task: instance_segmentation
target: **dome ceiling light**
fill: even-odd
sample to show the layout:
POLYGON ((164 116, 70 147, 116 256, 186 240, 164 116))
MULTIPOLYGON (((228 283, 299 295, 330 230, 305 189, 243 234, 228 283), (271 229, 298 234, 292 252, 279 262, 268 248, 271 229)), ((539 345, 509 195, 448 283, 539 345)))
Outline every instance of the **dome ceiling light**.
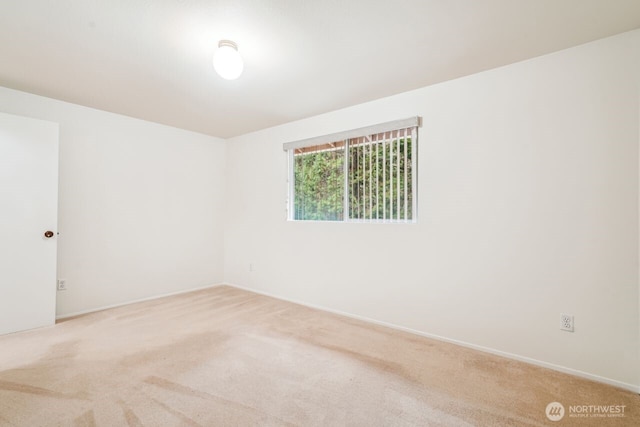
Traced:
POLYGON ((220 40, 218 44, 218 48, 215 53, 213 59, 213 65, 216 72, 223 78, 229 80, 235 80, 240 76, 243 70, 243 59, 238 51, 238 47, 235 42, 228 40, 220 40))

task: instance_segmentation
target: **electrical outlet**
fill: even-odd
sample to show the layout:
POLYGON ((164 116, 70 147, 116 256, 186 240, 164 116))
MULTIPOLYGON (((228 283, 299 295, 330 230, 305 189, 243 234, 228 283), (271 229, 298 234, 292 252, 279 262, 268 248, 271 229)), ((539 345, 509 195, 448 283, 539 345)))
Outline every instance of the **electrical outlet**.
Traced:
POLYGON ((574 332, 574 319, 573 315, 565 314, 561 314, 561 320, 560 329, 566 331, 570 332, 574 332))
POLYGON ((66 284, 66 279, 58 279, 57 282, 57 289, 58 291, 62 291, 67 289, 66 284))
POLYGON ((252 263, 250 263, 249 266, 249 271, 251 272, 255 271, 255 265, 252 263))

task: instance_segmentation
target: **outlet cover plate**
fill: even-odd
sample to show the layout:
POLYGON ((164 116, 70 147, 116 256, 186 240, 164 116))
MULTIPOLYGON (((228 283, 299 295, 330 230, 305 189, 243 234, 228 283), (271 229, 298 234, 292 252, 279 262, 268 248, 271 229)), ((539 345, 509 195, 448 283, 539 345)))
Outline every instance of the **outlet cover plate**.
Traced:
POLYGON ((573 332, 574 332, 574 317, 573 315, 561 313, 560 316, 560 329, 564 331, 573 332))

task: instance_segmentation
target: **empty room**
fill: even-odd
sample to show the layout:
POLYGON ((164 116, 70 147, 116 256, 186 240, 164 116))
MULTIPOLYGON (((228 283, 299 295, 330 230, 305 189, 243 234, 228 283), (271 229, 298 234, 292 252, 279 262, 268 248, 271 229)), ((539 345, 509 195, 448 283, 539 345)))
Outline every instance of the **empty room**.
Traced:
POLYGON ((0 426, 638 426, 640 417, 640 1, 634 0, 131 0, 0 0, 0 426))

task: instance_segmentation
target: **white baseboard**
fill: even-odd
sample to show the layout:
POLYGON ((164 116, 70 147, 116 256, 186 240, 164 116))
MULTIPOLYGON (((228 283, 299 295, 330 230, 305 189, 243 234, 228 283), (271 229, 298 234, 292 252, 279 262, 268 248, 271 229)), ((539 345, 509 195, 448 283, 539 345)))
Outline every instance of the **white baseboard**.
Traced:
POLYGON ((157 295, 111 305, 103 306, 86 310, 70 313, 60 315, 56 315, 56 320, 60 320, 81 315, 97 312, 112 308, 120 307, 141 302, 149 301, 166 297, 183 294, 224 285, 223 283, 219 283, 195 288, 168 293, 157 295))
POLYGON ((640 394, 640 385, 635 385, 604 377, 575 369, 507 352, 462 341, 441 336, 389 323, 358 315, 308 303, 288 298, 262 291, 229 283, 223 283, 225 285, 255 293, 286 301, 300 305, 316 309, 386 327, 445 342, 455 344, 464 347, 523 362, 594 381, 614 386, 640 394))

